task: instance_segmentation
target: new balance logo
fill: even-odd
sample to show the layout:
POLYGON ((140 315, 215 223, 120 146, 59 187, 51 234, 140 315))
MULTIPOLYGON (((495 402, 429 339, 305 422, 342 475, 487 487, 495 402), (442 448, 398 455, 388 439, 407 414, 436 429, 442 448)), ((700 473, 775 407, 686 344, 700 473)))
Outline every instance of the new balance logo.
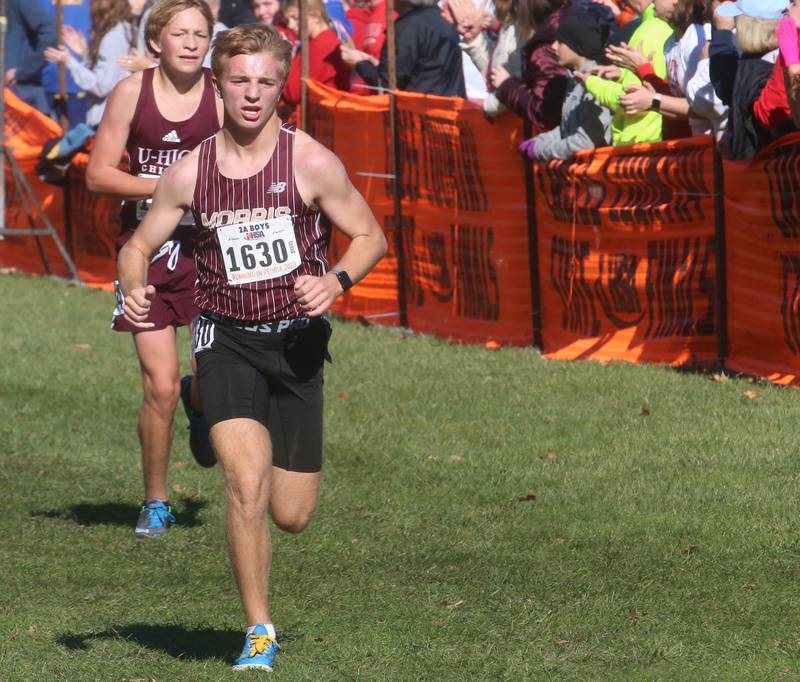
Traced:
POLYGON ((176 131, 173 130, 168 133, 162 137, 162 141, 169 142, 180 143, 181 140, 176 131))
POLYGON ((284 192, 287 186, 287 182, 273 182, 266 191, 266 193, 280 193, 284 192))

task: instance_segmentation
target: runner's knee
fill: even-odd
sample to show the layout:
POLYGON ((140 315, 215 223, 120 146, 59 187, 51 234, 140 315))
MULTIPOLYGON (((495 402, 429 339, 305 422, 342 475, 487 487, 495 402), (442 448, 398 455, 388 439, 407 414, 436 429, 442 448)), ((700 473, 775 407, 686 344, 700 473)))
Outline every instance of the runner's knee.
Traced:
POLYGON ((295 509, 287 511, 280 511, 273 509, 271 515, 274 522, 280 529, 288 533, 297 534, 306 529, 310 523, 314 515, 314 510, 295 509))
POLYGON ((173 411, 178 401, 180 394, 180 383, 178 377, 156 376, 147 376, 144 382, 144 393, 145 401, 151 404, 160 410, 167 411, 173 411))
POLYGON ((265 517, 268 495, 268 488, 264 480, 254 480, 227 482, 226 487, 228 506, 237 516, 247 518, 265 517))

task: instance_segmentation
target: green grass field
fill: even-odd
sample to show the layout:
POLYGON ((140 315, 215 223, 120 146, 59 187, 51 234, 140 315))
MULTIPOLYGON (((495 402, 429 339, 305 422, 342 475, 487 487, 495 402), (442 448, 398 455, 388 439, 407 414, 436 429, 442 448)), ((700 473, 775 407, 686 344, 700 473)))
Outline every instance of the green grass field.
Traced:
MULTIPOLYGON (((326 463, 319 515, 303 535, 274 534, 273 616, 286 645, 273 677, 288 680, 800 680, 800 556, 798 498, 800 395, 795 391, 728 377, 676 372, 668 368, 548 362, 532 349, 484 350, 337 320, 326 382, 326 463)), ((140 391, 131 338, 108 331, 112 295, 45 279, 6 274, 0 281, 0 680, 196 681, 259 677, 228 670, 241 645, 243 621, 224 549, 221 471, 197 468, 188 452, 184 419, 178 415, 170 484, 180 523, 164 541, 135 541, 131 531, 142 496, 135 425, 140 391)))

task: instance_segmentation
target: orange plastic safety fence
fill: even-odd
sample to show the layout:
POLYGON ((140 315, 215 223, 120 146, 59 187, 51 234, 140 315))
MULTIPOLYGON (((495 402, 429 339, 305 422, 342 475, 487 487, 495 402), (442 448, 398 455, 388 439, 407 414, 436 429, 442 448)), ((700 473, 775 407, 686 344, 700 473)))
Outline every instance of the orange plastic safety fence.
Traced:
POLYGON ((728 366, 734 370, 766 377, 780 383, 797 383, 800 378, 800 133, 782 139, 766 149, 750 162, 724 162, 727 283, 729 342, 728 366))
POLYGON ((693 139, 623 148, 607 148, 579 155, 574 163, 555 162, 536 164, 536 209, 543 346, 547 357, 566 359, 628 360, 679 364, 705 363, 717 359, 715 212, 712 144, 710 138, 693 139))
MULTIPOLYGON (((362 97, 341 92, 312 82, 309 86, 308 103, 308 132, 321 143, 336 153, 342 161, 354 185, 366 199, 386 235, 389 245, 388 253, 372 272, 349 292, 338 299, 333 310, 348 318, 363 317, 372 322, 387 325, 397 325, 401 321, 397 292, 397 262, 394 246, 394 211, 391 190, 391 139, 389 133, 389 96, 362 97)), ((330 261, 335 263, 347 247, 349 240, 335 229, 331 243, 330 261)))
POLYGON ((528 345, 532 342, 530 271, 523 163, 517 150, 520 132, 515 117, 505 117, 489 123, 478 106, 466 100, 400 93, 397 97, 401 168, 400 188, 402 199, 403 239, 406 264, 406 301, 410 328, 454 341, 528 345))
MULTIPOLYGON (((490 124, 475 106, 462 101, 403 94, 397 96, 398 128, 401 156, 400 178, 392 177, 388 96, 364 97, 337 92, 311 83, 309 101, 310 133, 337 153, 387 233, 391 251, 375 270, 337 303, 338 313, 394 325, 400 321, 394 195, 400 191, 407 314, 411 328, 458 341, 527 344, 532 340, 531 268, 523 166, 516 148, 521 133, 513 116, 490 124)), ((573 163, 535 164, 535 210, 539 282, 535 282, 544 350, 549 357, 703 364, 717 359, 716 261, 713 145, 709 138, 582 153, 573 163)), ((800 134, 778 142, 750 163, 724 163, 729 367, 782 382, 797 382, 800 368, 800 134)), ((86 155, 77 156, 69 172, 73 245, 80 273, 88 282, 107 287, 114 275, 113 241, 118 231, 118 202, 91 194, 85 187, 86 155)), ((33 170, 43 143, 61 132, 57 125, 6 91, 6 140, 60 235, 65 238, 62 192, 38 181, 33 170)), ((30 236, 0 240, 0 264, 41 273, 41 256, 30 236)), ((30 215, 7 173, 7 225, 31 228, 30 215)), ((45 238, 39 240, 55 274, 67 274, 54 248, 45 238)), ((334 232, 331 260, 335 262, 347 246, 347 238, 334 232)))

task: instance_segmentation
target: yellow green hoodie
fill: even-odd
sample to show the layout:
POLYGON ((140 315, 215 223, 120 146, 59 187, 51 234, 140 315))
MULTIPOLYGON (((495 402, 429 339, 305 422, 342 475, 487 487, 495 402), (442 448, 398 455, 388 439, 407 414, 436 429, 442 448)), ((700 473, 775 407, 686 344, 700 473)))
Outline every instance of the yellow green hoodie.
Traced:
MULTIPOLYGON (((626 145, 644 142, 656 142, 662 140, 662 115, 657 112, 647 111, 631 116, 625 114, 619 100, 626 92, 627 86, 641 86, 641 82, 635 73, 627 69, 623 69, 620 81, 611 81, 595 76, 589 76, 585 84, 586 88, 597 100, 601 104, 613 112, 611 127, 612 145, 626 145)), ((660 18, 656 17, 654 5, 650 4, 642 14, 642 22, 632 35, 629 43, 630 47, 638 48, 646 57, 653 52, 652 61, 655 73, 662 78, 666 78, 666 69, 664 45, 673 32, 672 28, 660 18)))

